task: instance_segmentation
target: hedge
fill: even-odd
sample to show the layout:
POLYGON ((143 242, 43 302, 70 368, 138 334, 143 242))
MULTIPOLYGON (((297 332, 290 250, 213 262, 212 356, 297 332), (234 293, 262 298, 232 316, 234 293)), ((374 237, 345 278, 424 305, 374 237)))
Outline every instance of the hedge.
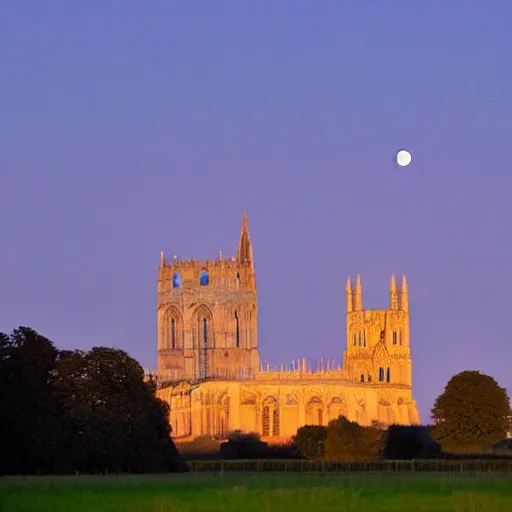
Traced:
POLYGON ((277 472, 302 473, 341 473, 345 472, 412 473, 438 472, 461 473, 506 473, 512 475, 512 458, 507 459, 485 460, 408 460, 364 462, 327 462, 308 460, 221 460, 199 461, 189 461, 190 470, 194 472, 277 472))

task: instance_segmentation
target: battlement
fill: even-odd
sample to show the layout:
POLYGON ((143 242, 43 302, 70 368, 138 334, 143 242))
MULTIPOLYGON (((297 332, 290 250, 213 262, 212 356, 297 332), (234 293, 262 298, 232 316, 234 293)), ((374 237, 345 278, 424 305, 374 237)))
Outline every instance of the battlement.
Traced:
POLYGON ((176 258, 171 260, 162 259, 160 268, 164 269, 168 269, 172 271, 203 269, 201 268, 210 269, 224 269, 228 270, 231 269, 236 270, 242 268, 251 268, 251 262, 246 261, 238 262, 235 256, 227 259, 224 259, 221 252, 219 259, 213 260, 180 259, 176 258))

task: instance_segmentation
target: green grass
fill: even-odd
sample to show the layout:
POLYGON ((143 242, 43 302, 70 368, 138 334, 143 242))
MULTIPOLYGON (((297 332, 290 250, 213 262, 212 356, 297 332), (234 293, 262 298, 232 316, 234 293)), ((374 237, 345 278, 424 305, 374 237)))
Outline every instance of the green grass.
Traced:
POLYGON ((460 475, 346 474, 192 474, 182 475, 150 476, 46 477, 16 477, 0 479, 0 512, 7 512, 147 512, 208 512, 279 512, 376 511, 430 511, 512 511, 512 479, 488 475, 465 477, 460 475))

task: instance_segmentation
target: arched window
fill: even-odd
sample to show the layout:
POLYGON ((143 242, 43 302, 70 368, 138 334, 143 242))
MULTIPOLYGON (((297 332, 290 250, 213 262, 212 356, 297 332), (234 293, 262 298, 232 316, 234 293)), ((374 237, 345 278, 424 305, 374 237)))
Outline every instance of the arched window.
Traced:
POLYGON ((265 406, 263 407, 262 416, 262 435, 265 437, 270 435, 270 408, 269 406, 265 406))
POLYGON ((208 345, 208 325, 207 318, 203 318, 202 320, 203 340, 203 346, 207 347, 208 345))
POLYGON ((208 318, 202 317, 199 321, 199 336, 200 340, 199 345, 200 348, 199 353, 199 375, 200 379, 204 379, 208 377, 208 362, 206 350, 208 346, 208 318))
POLYGON ((356 346, 357 344, 357 338, 355 332, 353 335, 353 346, 356 346))
POLYGON ((171 318, 170 333, 170 348, 172 349, 176 349, 176 322, 174 318, 171 318))
POLYGON ((271 398, 267 398, 263 403, 262 414, 262 434, 264 437, 269 436, 279 436, 280 430, 280 425, 279 408, 277 403, 275 399, 271 398))
POLYGON ((202 269, 199 276, 199 281, 201 286, 207 286, 209 283, 209 277, 208 273, 206 269, 202 269))
POLYGON ((395 330, 393 333, 393 345, 397 345, 397 333, 395 330))
POLYGON ((181 288, 181 277, 179 273, 175 273, 172 277, 172 287, 175 288, 181 288))
POLYGON ((380 382, 384 381, 384 369, 385 368, 381 367, 379 369, 379 380, 380 382))
POLYGON ((361 346, 361 332, 359 332, 358 335, 358 345, 361 346))
POLYGON ((364 374, 361 374, 360 376, 360 380, 361 382, 365 382, 365 378, 364 374))
POLYGON ((389 382, 390 382, 390 369, 388 366, 386 373, 386 381, 389 382))
POLYGON ((235 337, 236 347, 239 348, 240 346, 240 338, 239 319, 238 313, 235 309, 234 317, 236 322, 236 326, 235 337))

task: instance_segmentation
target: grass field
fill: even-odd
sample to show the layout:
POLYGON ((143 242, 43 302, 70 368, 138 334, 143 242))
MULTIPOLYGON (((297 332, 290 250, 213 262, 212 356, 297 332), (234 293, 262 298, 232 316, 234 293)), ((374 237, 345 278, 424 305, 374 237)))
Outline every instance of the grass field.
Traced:
POLYGON ((0 479, 0 512, 7 512, 151 512, 207 512, 265 512, 384 511, 430 511, 512 511, 512 479, 487 475, 468 477, 450 475, 356 474, 335 475, 331 474, 191 474, 182 475, 152 476, 43 477, 14 477, 0 479))

